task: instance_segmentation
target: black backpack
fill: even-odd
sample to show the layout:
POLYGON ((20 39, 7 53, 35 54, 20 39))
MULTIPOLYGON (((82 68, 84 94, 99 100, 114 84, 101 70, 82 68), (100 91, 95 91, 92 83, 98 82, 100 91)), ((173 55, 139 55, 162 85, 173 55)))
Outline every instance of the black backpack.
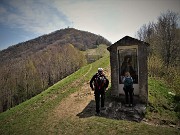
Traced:
POLYGON ((96 89, 100 90, 104 87, 106 83, 106 79, 105 76, 97 73, 95 79, 94 84, 96 88, 96 89))
POLYGON ((132 78, 128 77, 126 77, 124 81, 124 86, 127 87, 133 87, 133 82, 132 78))

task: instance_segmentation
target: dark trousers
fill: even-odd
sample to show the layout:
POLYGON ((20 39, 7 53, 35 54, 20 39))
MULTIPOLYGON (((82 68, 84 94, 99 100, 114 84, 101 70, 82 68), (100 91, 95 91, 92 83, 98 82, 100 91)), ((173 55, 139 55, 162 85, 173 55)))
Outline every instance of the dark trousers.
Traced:
POLYGON ((105 95, 105 91, 103 90, 96 90, 95 93, 96 109, 96 112, 99 113, 100 111, 100 99, 101 101, 101 107, 104 107, 105 95))
POLYGON ((126 104, 133 104, 133 94, 134 88, 130 87, 125 87, 127 88, 123 88, 125 93, 125 98, 126 104), (130 97, 130 101, 129 103, 129 99, 130 97))

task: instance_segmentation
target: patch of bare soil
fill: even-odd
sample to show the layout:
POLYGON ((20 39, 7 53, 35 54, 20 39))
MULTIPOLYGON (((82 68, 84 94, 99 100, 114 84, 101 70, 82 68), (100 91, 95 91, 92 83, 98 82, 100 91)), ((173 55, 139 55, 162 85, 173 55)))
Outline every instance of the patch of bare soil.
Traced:
MULTIPOLYGON (((45 123, 45 124, 50 126, 49 131, 53 133, 54 132, 54 128, 62 121, 67 119, 65 118, 71 118, 75 120, 79 119, 78 114, 82 112, 84 110, 91 100, 93 100, 94 96, 94 95, 90 88, 88 83, 85 83, 81 89, 81 90, 78 91, 72 94, 66 98, 62 100, 58 106, 50 113, 48 118, 47 119, 47 123, 45 123)), ((94 108, 93 110, 92 108, 93 113, 95 112, 94 108)))
POLYGON ((63 100, 61 102, 58 107, 54 110, 54 114, 56 118, 60 118, 65 117, 75 116, 79 113, 83 111, 83 110, 94 97, 94 95, 90 88, 88 83, 85 83, 81 89, 80 91, 79 89, 79 91, 72 94, 67 98, 66 98, 63 100))

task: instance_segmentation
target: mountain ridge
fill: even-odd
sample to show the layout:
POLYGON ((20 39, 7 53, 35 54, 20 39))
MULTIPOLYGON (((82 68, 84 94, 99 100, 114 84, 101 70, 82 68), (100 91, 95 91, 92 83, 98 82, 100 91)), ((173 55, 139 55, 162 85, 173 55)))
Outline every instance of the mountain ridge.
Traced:
POLYGON ((22 56, 25 54, 29 54, 29 52, 33 52, 34 53, 45 48, 50 45, 64 45, 69 43, 74 45, 74 46, 80 50, 84 50, 94 48, 96 48, 98 44, 104 43, 105 44, 109 45, 111 44, 108 40, 103 37, 99 35, 94 34, 90 32, 78 30, 74 28, 64 28, 66 29, 61 29, 38 37, 24 42, 19 43, 15 45, 11 46, 6 49, 0 51, 0 62, 4 61, 8 58, 6 57, 10 57, 10 59, 15 58, 17 58, 22 56))

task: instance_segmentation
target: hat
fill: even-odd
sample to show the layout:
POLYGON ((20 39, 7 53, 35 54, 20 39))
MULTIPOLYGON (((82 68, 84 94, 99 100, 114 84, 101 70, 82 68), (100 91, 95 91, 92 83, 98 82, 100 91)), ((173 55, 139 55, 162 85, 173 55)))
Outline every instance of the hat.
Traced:
POLYGON ((98 68, 98 72, 102 72, 103 70, 103 68, 98 68))

